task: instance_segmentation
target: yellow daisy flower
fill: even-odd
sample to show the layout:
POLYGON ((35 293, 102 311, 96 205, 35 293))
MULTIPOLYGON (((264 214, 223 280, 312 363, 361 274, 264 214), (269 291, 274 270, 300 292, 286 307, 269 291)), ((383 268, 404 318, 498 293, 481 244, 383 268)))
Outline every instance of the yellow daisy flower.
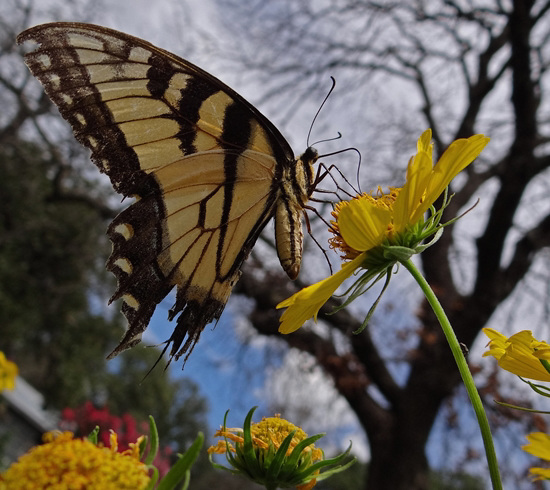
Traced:
MULTIPOLYGON (((536 432, 528 435, 526 437, 529 442, 529 444, 522 446, 523 450, 539 458, 550 461, 550 435, 540 432, 536 432)), ((529 469, 531 474, 534 478, 534 480, 550 480, 550 468, 533 467, 529 469)))
POLYGON ((47 488, 100 490, 133 490, 146 488, 149 483, 148 468, 139 458, 139 440, 123 453, 117 452, 116 434, 111 434, 111 448, 99 447, 86 439, 74 439, 72 432, 49 432, 44 435, 45 444, 34 447, 0 475, 0 490, 38 490, 47 488))
POLYGON ((2 351, 0 351, 0 392, 4 390, 13 390, 15 386, 15 380, 18 373, 18 369, 16 364, 8 360, 7 359, 2 351))
POLYGON ((432 214, 431 218, 424 222, 424 215, 447 187, 453 178, 476 158, 490 140, 482 134, 454 141, 444 153, 437 164, 433 166, 433 145, 431 141, 431 130, 427 129, 420 137, 417 144, 417 154, 409 160, 405 185, 401 188, 392 187, 386 195, 378 189, 377 195, 363 194, 347 202, 341 202, 336 205, 331 230, 335 235, 330 241, 331 247, 341 250, 344 260, 352 260, 343 264, 341 269, 331 276, 300 291, 279 304, 276 308, 288 308, 281 316, 280 333, 290 333, 301 327, 305 321, 312 317, 316 320, 320 308, 334 293, 342 283, 359 269, 372 272, 364 279, 359 281, 355 289, 359 295, 365 288, 366 281, 377 275, 382 275, 401 258, 396 254, 403 253, 403 260, 408 259, 412 253, 418 253, 424 249, 420 244, 428 237, 439 231, 444 225, 439 224, 440 212, 432 214), (385 245, 397 247, 390 258, 384 249, 385 245))
POLYGON ((483 331, 490 339, 489 348, 482 356, 494 356, 501 368, 524 378, 541 381, 550 381, 550 372, 543 366, 550 357, 550 345, 534 338, 531 331, 526 330, 516 333, 509 338, 497 331, 490 328, 484 328, 483 331))
POLYGON ((214 437, 224 437, 216 445, 207 449, 209 454, 225 454, 232 469, 213 463, 215 467, 234 473, 238 473, 268 488, 288 488, 294 485, 297 490, 311 490, 315 485, 318 478, 325 479, 330 475, 342 471, 354 463, 355 459, 343 464, 339 463, 348 456, 350 449, 333 459, 325 460, 322 450, 315 447, 314 442, 322 436, 321 434, 309 437, 302 429, 277 415, 273 417, 264 417, 261 422, 250 424, 255 407, 248 412, 243 428, 227 428, 224 420, 224 426, 215 433, 214 437), (336 466, 331 469, 325 469, 329 466, 336 466), (321 474, 321 467, 326 470, 321 474))

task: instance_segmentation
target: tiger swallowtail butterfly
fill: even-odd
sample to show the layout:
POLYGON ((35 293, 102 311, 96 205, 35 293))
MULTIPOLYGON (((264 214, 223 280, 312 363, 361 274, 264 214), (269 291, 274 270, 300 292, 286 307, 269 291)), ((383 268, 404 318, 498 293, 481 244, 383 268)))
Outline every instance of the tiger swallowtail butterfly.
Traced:
POLYGON ((176 285, 176 302, 169 312, 169 321, 177 317, 175 329, 166 344, 172 358, 188 357, 206 324, 218 319, 240 274, 241 267, 265 225, 274 215, 277 250, 282 267, 293 280, 300 270, 302 247, 302 218, 305 205, 314 189, 314 164, 319 156, 311 146, 296 160, 288 143, 272 123, 240 95, 216 78, 188 61, 138 38, 100 26, 76 23, 49 23, 27 29, 18 36, 17 42, 34 41, 39 47, 24 56, 26 64, 71 126, 77 140, 92 151, 91 159, 108 176, 116 192, 136 200, 113 219, 107 233, 114 246, 106 267, 117 276, 118 286, 110 300, 123 299, 122 310, 128 321, 127 331, 109 358, 138 343, 157 306, 176 285))

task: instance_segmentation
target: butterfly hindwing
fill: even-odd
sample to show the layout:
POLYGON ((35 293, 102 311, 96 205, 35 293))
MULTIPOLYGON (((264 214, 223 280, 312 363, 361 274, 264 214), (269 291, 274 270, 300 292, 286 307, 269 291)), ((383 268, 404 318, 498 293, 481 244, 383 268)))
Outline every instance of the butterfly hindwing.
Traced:
MULTIPOLYGON (((294 174, 296 163, 290 147, 274 126, 251 105, 229 87, 194 65, 140 39, 98 26, 68 23, 54 23, 35 27, 23 32, 17 41, 34 40, 40 47, 25 56, 27 64, 71 126, 78 141, 90 149, 94 163, 107 174, 118 193, 137 199, 113 220, 107 231, 114 248, 107 265, 118 278, 118 287, 112 299, 123 298, 123 311, 129 323, 125 336, 111 355, 115 355, 138 342, 158 303, 177 285, 176 300, 169 319, 178 316, 176 328, 169 341, 173 343, 171 355, 178 357, 191 349, 206 324, 218 318, 240 273, 240 268, 261 231, 286 193, 279 183, 294 174)), ((301 222, 300 204, 293 213, 281 219, 301 222)), ((312 178, 309 173, 301 187, 308 188, 312 178)), ((302 190, 301 200, 308 198, 309 191, 302 190)), ((293 262, 298 252, 289 253, 293 262)), ((311 162, 307 162, 306 170, 310 172, 311 162)))

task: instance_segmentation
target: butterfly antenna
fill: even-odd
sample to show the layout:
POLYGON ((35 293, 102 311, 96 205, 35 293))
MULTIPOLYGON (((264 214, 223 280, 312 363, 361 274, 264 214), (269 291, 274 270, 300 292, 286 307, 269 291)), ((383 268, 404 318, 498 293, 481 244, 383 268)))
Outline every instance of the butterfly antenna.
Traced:
MULTIPOLYGON (((319 140, 311 144, 313 145, 310 146, 315 146, 319 144, 320 143, 328 142, 337 140, 341 138, 342 138, 342 134, 339 132, 338 131, 338 136, 330 138, 319 140)), ((325 156, 327 155, 322 155, 325 156)), ((331 155, 330 153, 329 155, 331 155)))
MULTIPOLYGON (((332 83, 331 87, 328 92, 316 113, 313 119, 308 132, 307 141, 307 146, 308 148, 319 144, 325 142, 334 141, 341 138, 342 134, 338 132, 336 137, 319 140, 314 143, 310 144, 310 139, 312 130, 318 116, 331 95, 335 88, 336 82, 334 77, 330 76, 332 83)), ((359 161, 357 169, 357 173, 356 177, 359 194, 362 193, 361 188, 359 177, 360 173, 361 163, 361 154, 359 150, 355 147, 352 147, 334 152, 321 155, 317 158, 321 158, 334 155, 348 151, 355 151, 359 157, 359 161)), ((321 178, 317 183, 318 182, 323 179, 321 178)))
POLYGON ((362 163, 361 153, 356 149, 357 152, 359 156, 359 160, 357 168, 356 179, 358 190, 359 190, 358 194, 363 194, 361 187, 360 178, 361 163, 362 163))
MULTIPOLYGON (((316 144, 321 142, 321 141, 311 144, 309 143, 311 135, 312 129, 314 125, 317 118, 332 92, 333 92, 336 83, 334 77, 330 76, 332 81, 332 85, 330 89, 318 109, 313 119, 308 132, 307 141, 307 146, 308 148, 316 144)), ((342 136, 338 132, 339 136, 333 139, 338 139, 342 136)), ((325 141, 331 141, 330 139, 328 140, 322 140, 325 141)))

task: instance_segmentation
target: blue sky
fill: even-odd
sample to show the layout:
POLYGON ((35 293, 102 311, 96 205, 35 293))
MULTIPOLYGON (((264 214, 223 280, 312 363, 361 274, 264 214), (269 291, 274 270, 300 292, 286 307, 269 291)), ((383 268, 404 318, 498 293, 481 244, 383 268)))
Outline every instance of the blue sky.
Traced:
MULTIPOLYGON (((249 409, 255 405, 262 405, 262 400, 256 396, 265 379, 264 373, 257 371, 252 379, 246 377, 244 373, 238 374, 242 359, 237 359, 238 352, 246 352, 246 365, 255 365, 261 362, 262 352, 251 347, 243 347, 236 335, 232 324, 234 319, 228 307, 222 315, 217 325, 213 324, 207 325, 198 343, 182 370, 182 359, 170 364, 170 373, 173 378, 184 377, 191 379, 199 386, 201 394, 208 400, 209 408, 207 419, 211 430, 217 429, 221 425, 226 410, 231 409, 229 419, 233 425, 240 425, 249 409)), ((169 337, 176 322, 167 321, 167 310, 161 306, 156 311, 144 337, 144 344, 155 344, 163 341, 169 337)), ((257 415, 269 415, 260 408, 257 415)))

